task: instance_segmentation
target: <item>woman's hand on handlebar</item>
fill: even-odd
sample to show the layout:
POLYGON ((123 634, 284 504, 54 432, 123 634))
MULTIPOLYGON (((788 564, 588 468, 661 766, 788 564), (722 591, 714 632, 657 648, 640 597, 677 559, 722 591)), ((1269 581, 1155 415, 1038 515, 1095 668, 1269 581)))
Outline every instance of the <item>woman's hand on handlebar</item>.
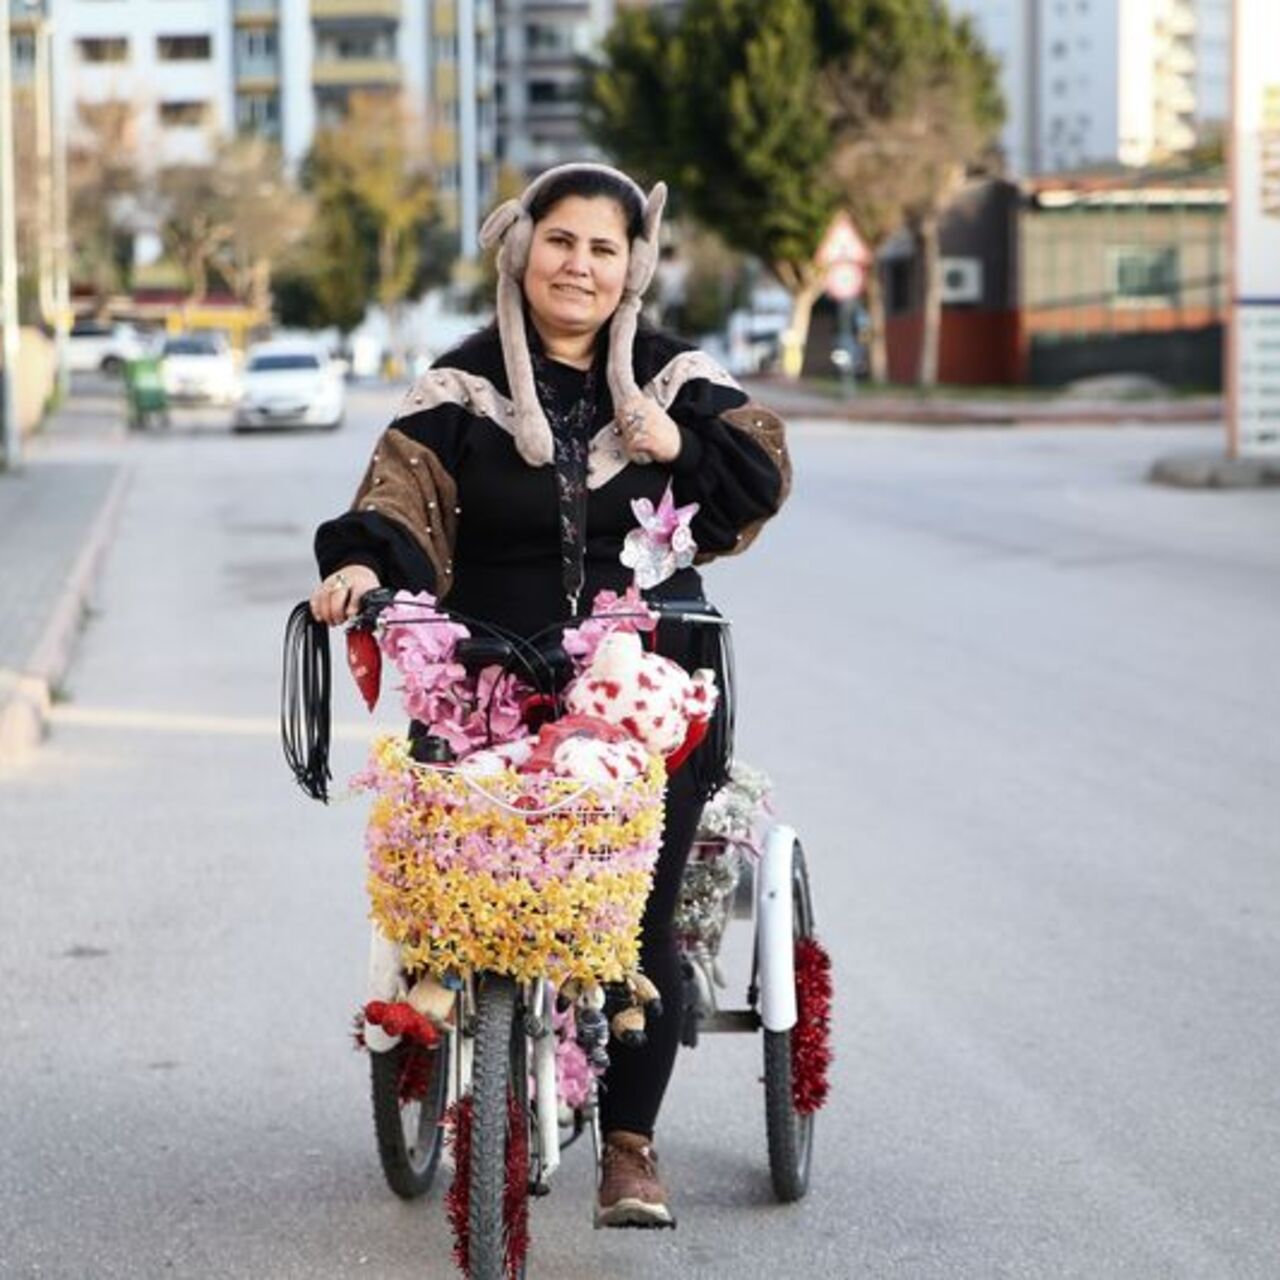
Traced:
POLYGON ((352 564, 341 568, 323 580, 311 595, 309 602, 313 618, 330 626, 337 626, 356 615, 362 599, 367 593, 380 587, 380 580, 373 570, 364 565, 352 564))

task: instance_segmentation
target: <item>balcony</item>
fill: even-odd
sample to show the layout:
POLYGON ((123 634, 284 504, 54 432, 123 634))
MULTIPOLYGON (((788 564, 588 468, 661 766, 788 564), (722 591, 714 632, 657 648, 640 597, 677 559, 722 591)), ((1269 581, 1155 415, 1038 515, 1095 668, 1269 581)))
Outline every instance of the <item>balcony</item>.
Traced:
POLYGON ((279 0, 234 0, 233 14, 236 27, 274 25, 279 21, 279 0))
POLYGON ((393 58, 358 58, 342 59, 329 57, 322 59, 318 57, 313 64, 312 81, 316 87, 399 87, 402 70, 393 58))
POLYGON ((279 85, 280 74, 278 61, 271 59, 246 59, 237 63, 235 69, 235 85, 238 92, 259 92, 275 90, 279 85))
POLYGON ((431 155, 434 163, 441 166, 454 165, 458 162, 459 149, 458 130, 449 126, 439 126, 432 130, 431 139, 431 155))
POLYGON ((401 0, 311 0, 310 10, 312 19, 326 21, 357 20, 380 20, 394 23, 400 21, 402 8, 401 0))
MULTIPOLYGON (((10 31, 15 35, 19 33, 27 34, 33 32, 43 20, 40 13, 15 0, 10 3, 10 31)), ((4 4, 7 0, 0 0, 4 4)))
POLYGON ((448 102, 458 100, 459 94, 457 68, 450 64, 436 66, 432 91, 432 96, 435 102, 448 102))
POLYGON ((457 34, 457 13, 456 0, 435 0, 432 13, 432 26, 433 34, 437 37, 443 37, 457 34))

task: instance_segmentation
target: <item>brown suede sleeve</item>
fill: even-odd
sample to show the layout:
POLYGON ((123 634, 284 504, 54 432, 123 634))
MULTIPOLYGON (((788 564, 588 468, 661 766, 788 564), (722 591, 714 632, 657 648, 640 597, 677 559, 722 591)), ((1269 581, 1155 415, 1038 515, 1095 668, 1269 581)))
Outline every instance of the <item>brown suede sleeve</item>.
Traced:
POLYGON ((785 439, 785 427, 781 418, 772 410, 754 401, 749 401, 745 405, 723 411, 720 416, 724 422, 741 431, 763 449, 779 474, 779 489, 773 512, 758 518, 742 528, 738 533, 735 547, 721 554, 738 554, 749 546, 769 519, 785 502, 790 492, 792 475, 791 465, 785 439))
POLYGON ((393 426, 380 437, 351 507, 356 511, 375 511, 400 525, 421 547, 436 572, 436 597, 443 600, 452 584, 453 552, 461 510, 458 506, 456 484, 432 450, 414 441, 393 426))

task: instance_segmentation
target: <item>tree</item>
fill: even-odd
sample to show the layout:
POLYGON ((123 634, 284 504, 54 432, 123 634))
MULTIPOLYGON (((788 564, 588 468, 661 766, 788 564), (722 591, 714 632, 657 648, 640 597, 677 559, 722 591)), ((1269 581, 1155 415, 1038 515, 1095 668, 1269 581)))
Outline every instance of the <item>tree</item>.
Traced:
POLYGON ((393 353, 399 357, 397 332, 400 307, 421 271, 434 199, 423 127, 412 119, 401 97, 379 93, 353 94, 347 120, 317 134, 310 162, 310 174, 316 198, 323 211, 324 235, 333 246, 368 233, 373 237, 372 276, 373 293, 387 315, 393 353))
POLYGON ((148 198, 148 189, 140 170, 137 151, 137 108, 125 99, 92 104, 79 103, 76 123, 68 142, 68 212, 71 242, 74 248, 76 275, 90 282, 100 300, 128 285, 132 269, 134 221, 148 198))
POLYGON ((812 0, 773 0, 768 6, 741 0, 690 0, 677 24, 650 10, 623 12, 605 42, 603 62, 589 71, 585 80, 588 127, 598 143, 646 181, 663 178, 673 182, 681 206, 719 234, 726 243, 763 261, 791 295, 793 305, 783 368, 797 377, 813 304, 821 291, 821 275, 813 259, 838 203, 829 168, 831 142, 821 96, 820 55, 812 0))
POLYGON ((40 276, 46 267, 43 237, 48 234, 50 214, 42 197, 41 159, 37 145, 37 104, 31 87, 14 85, 12 93, 15 188, 14 194, 16 243, 19 268, 19 312, 27 322, 40 311, 38 300, 41 282, 40 276))
MULTIPOLYGON (((870 244, 878 244, 904 224, 915 235, 922 267, 924 329, 917 380, 922 386, 936 384, 941 320, 939 230, 942 215, 975 165, 991 162, 996 135, 1004 116, 996 66, 967 19, 953 19, 940 0, 828 0, 822 17, 833 55, 824 76, 835 145, 833 165, 852 215, 870 244)), ((868 272, 867 297, 872 329, 872 377, 885 379, 883 297, 877 272, 868 272)))
POLYGON ((215 176, 219 199, 227 205, 226 233, 215 253, 215 261, 237 299, 266 316, 272 307, 272 276, 276 263, 303 237, 313 215, 313 202, 288 179, 279 147, 260 136, 246 136, 221 143, 215 163, 215 176))
MULTIPOLYGON (((682 334, 692 337, 723 330, 733 309, 745 299, 746 265, 741 254, 725 245, 722 239, 713 232, 689 221, 684 221, 674 228, 678 246, 678 286, 672 291, 676 296, 669 301, 664 292, 661 298, 663 322, 682 334)), ((669 277, 660 267, 659 282, 664 285, 669 277)))
POLYGON ((168 167, 158 174, 157 195, 163 214, 162 237, 166 250, 182 269, 187 282, 190 301, 202 301, 208 293, 210 276, 217 259, 231 241, 233 211, 215 165, 186 164, 168 167))

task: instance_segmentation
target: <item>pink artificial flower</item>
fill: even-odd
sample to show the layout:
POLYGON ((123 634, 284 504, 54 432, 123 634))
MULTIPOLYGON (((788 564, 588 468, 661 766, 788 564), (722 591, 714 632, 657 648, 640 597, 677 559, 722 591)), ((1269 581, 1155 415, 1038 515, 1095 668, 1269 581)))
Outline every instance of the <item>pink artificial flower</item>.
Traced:
POLYGON ((649 632, 655 629, 658 623, 658 615, 645 602, 636 586, 632 584, 621 597, 611 590, 605 589, 596 594, 592 607, 592 616, 576 628, 566 628, 563 634, 563 647, 581 669, 591 663, 598 645, 608 635, 616 631, 649 632))

